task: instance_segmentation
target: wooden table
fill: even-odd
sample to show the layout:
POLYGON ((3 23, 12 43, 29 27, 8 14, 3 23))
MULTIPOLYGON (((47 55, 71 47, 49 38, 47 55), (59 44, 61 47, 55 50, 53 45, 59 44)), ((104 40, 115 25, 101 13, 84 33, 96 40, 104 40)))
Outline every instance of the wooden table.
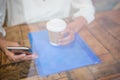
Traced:
MULTIPOLYGON (((21 62, 17 63, 11 63, 4 54, 3 52, 0 52, 0 80, 16 80, 20 79, 25 80, 120 80, 120 11, 109 11, 105 12, 98 13, 97 12, 95 21, 88 26, 81 29, 80 33, 79 33, 80 35, 93 50, 96 54, 101 59, 102 63, 94 65, 89 65, 91 66, 84 67, 77 69, 65 72, 63 72, 45 77, 39 77, 36 70, 34 62, 32 60, 28 61, 21 62)), ((12 41, 20 42, 22 46, 30 46, 28 38, 28 32, 33 31, 45 29, 45 23, 35 23, 37 24, 25 25, 21 25, 13 27, 10 27, 6 28, 7 34, 6 39, 12 41)))

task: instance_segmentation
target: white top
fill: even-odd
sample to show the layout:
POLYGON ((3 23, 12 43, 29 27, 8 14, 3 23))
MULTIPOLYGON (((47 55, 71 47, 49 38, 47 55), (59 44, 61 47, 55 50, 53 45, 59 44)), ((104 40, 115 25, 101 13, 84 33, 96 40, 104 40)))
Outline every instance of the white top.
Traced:
MULTIPOLYGON (((31 23, 40 21, 44 21, 49 20, 55 18, 65 18, 70 16, 71 9, 74 9, 74 13, 73 13, 72 17, 75 18, 79 16, 81 16, 85 17, 85 18, 88 22, 89 24, 92 20, 93 22, 95 10, 91 1, 92 0, 0 0, 0 27, 2 27, 2 23, 3 25, 5 11, 4 11, 7 4, 7 14, 8 12, 7 16, 8 18, 7 24, 8 26, 17 25, 23 23, 31 23)), ((0 32, 3 32, 3 29, 0 29, 0 32)))

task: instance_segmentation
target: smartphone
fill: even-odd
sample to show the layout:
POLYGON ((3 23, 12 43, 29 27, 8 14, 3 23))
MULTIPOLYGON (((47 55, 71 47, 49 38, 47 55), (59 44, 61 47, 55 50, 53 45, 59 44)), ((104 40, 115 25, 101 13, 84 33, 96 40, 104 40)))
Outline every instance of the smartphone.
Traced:
POLYGON ((11 46, 7 47, 8 50, 14 53, 16 54, 14 55, 19 55, 25 53, 26 55, 30 55, 31 53, 31 49, 27 47, 17 46, 11 46))

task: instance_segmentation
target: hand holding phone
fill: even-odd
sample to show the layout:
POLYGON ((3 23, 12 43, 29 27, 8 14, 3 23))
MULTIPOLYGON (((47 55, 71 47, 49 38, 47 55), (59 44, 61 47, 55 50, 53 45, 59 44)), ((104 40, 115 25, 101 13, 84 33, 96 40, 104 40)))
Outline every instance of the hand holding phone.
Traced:
POLYGON ((11 46, 7 47, 8 50, 14 53, 16 54, 14 55, 26 54, 26 55, 30 55, 31 53, 31 52, 30 48, 26 47, 16 46, 11 46))

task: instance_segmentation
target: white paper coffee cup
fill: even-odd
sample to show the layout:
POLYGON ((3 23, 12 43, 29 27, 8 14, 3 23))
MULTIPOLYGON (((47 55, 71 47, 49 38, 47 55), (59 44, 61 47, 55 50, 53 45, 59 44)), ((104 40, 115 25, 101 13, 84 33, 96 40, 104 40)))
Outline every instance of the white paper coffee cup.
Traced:
POLYGON ((53 46, 58 46, 58 39, 63 36, 60 35, 60 32, 64 31, 67 25, 65 21, 61 19, 53 19, 49 21, 48 20, 46 27, 47 25, 47 28, 49 36, 50 44, 55 45, 53 46))

